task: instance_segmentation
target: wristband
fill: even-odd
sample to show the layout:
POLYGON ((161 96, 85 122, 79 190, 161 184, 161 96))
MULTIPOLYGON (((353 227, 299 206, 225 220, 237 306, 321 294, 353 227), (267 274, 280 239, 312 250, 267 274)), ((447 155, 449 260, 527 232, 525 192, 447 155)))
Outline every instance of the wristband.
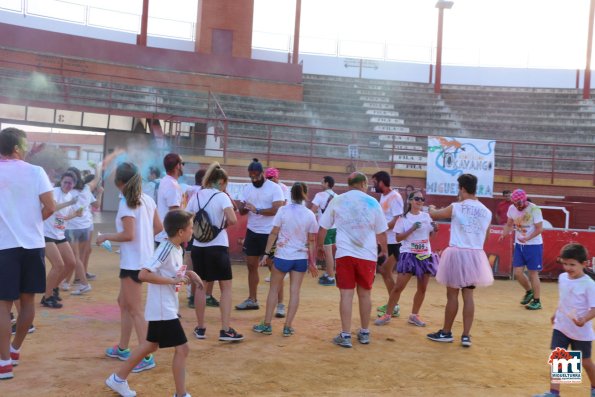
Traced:
POLYGON ((274 255, 270 252, 265 252, 264 254, 269 257, 271 257, 274 255))

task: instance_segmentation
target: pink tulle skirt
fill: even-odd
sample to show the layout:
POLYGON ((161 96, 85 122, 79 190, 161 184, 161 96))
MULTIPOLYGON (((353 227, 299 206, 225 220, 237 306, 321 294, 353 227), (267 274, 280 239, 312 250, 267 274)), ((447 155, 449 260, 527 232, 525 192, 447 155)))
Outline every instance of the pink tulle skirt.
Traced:
POLYGON ((440 265, 437 270, 436 279, 440 284, 453 288, 462 288, 472 286, 483 287, 492 285, 494 280, 492 270, 487 257, 483 250, 469 249, 454 247, 448 247, 443 252, 440 258, 440 265))

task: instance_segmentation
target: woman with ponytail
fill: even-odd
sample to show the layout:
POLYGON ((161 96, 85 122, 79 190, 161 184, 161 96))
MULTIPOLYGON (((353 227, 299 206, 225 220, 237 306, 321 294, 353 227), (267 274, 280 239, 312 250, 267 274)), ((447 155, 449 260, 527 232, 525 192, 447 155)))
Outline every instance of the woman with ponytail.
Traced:
MULTIPOLYGON (((106 349, 106 356, 126 360, 130 355, 129 344, 133 327, 139 343, 145 339, 147 332, 147 324, 144 318, 144 308, 142 304, 142 284, 138 277, 141 267, 151 258, 154 251, 154 236, 163 230, 161 222, 156 210, 156 205, 153 199, 146 194, 142 193, 142 180, 137 167, 133 163, 126 162, 118 165, 115 174, 115 185, 120 190, 122 197, 120 201, 116 218, 116 233, 102 234, 98 235, 96 243, 99 245, 108 240, 120 243, 120 290, 118 298, 118 302, 121 312, 121 328, 120 339, 117 345, 106 349)), ((133 373, 153 368, 155 364, 153 355, 145 358, 134 368, 133 373)))
MULTIPOLYGON (((228 175, 218 162, 214 162, 208 168, 202 180, 202 189, 191 197, 186 208, 190 212, 195 213, 201 209, 205 210, 212 225, 223 229, 210 241, 203 243, 194 238, 191 254, 193 269, 205 283, 212 283, 218 280, 221 293, 219 305, 221 317, 221 328, 219 332, 219 341, 243 341, 243 336, 230 327, 230 316, 232 304, 232 269, 228 250, 229 242, 226 227, 235 224, 237 220, 233 203, 226 191, 228 180, 228 175)), ((207 300, 205 290, 196 288, 194 300, 197 326, 194 330, 194 336, 198 339, 206 339, 205 311, 207 300)))
POLYGON ((271 255, 271 250, 276 240, 276 249, 274 255, 270 286, 266 307, 265 319, 253 327, 253 331, 268 335, 272 333, 271 323, 273 312, 277 305, 278 294, 286 274, 290 273, 290 296, 287 315, 283 330, 283 336, 289 337, 295 333, 292 324, 298 309, 300 288, 307 269, 315 278, 318 273, 315 262, 316 246, 316 235, 318 231, 318 225, 314 213, 302 204, 307 198, 307 186, 301 182, 295 182, 291 189, 291 204, 279 208, 273 220, 273 228, 268 238, 265 254, 259 265, 264 266, 271 255))

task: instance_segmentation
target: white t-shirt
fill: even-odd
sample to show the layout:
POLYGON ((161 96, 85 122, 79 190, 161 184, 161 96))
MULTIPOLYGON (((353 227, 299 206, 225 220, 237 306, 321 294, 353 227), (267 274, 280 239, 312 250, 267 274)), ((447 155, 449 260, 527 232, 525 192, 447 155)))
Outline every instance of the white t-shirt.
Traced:
MULTIPOLYGON (((241 201, 245 203, 249 203, 253 205, 258 209, 265 209, 272 208, 272 203, 276 201, 285 202, 285 197, 281 188, 276 184, 269 180, 265 180, 264 184, 260 188, 256 188, 252 183, 247 184, 242 192, 241 201)), ((252 232, 262 234, 269 234, 273 226, 273 216, 266 216, 249 212, 248 215, 247 228, 251 230, 252 232)))
POLYGON ((89 187, 86 184, 81 191, 74 189, 70 192, 73 198, 78 196, 77 202, 71 207, 75 210, 78 210, 79 208, 83 208, 83 215, 80 217, 75 217, 68 221, 67 229, 85 229, 93 227, 93 218, 92 213, 90 207, 96 200, 89 187))
POLYGON ((527 236, 534 232, 536 223, 543 222, 543 219, 541 209, 533 203, 526 203, 528 204, 526 208, 520 211, 513 205, 510 206, 507 213, 508 218, 513 219, 515 230, 515 243, 527 245, 536 245, 543 244, 542 234, 540 234, 532 239, 524 243, 520 243, 518 240, 518 236, 527 236))
MULTIPOLYGON (((65 230, 69 221, 66 221, 65 218, 77 209, 76 205, 66 207, 56 211, 48 218, 44 222, 44 236, 50 238, 57 240, 63 240, 65 237, 65 230)), ((53 190, 53 194, 56 204, 60 204, 72 200, 72 196, 70 192, 64 193, 60 187, 55 187, 53 190)))
MULTIPOLYGON (((189 200, 186 210, 195 214, 199 209, 198 201, 201 201, 200 202, 200 207, 205 209, 213 225, 217 227, 221 227, 224 217, 224 210, 227 208, 233 208, 232 202, 227 194, 216 189, 211 188, 201 189, 198 195, 198 200, 197 199, 197 194, 194 194, 189 200), (210 202, 208 200, 213 197, 210 202)), ((203 243, 193 239, 193 246, 201 247, 218 246, 222 246, 229 247, 229 243, 227 231, 224 229, 218 234, 216 238, 209 242, 203 243)))
POLYGON ((42 205, 39 196, 52 190, 53 188, 46 173, 41 167, 29 164, 21 160, 0 160, 0 249, 18 248, 33 249, 45 247, 44 234, 44 224, 41 213, 42 205))
MULTIPOLYGON (((183 194, 182 189, 176 179, 167 174, 160 182, 158 191, 157 208, 160 219, 163 223, 165 216, 169 211, 169 207, 182 206, 182 198, 183 194)), ((167 239, 167 235, 165 231, 161 231, 155 238, 155 241, 162 242, 167 239)))
POLYGON ((312 204, 318 206, 317 216, 317 220, 319 220, 327 206, 327 203, 330 204, 329 198, 330 196, 335 197, 338 195, 330 189, 327 190, 317 193, 312 201, 312 204))
POLYGON ((142 192, 148 195, 155 200, 157 199, 155 193, 156 188, 157 184, 155 181, 143 180, 142 183, 142 192))
MULTIPOLYGON (((380 199, 380 204, 386 219, 387 223, 391 221, 395 216, 399 216, 403 214, 403 200, 400 194, 396 190, 391 190, 387 195, 381 194, 380 199)), ((396 237, 396 233, 392 229, 388 229, 386 233, 387 237, 387 244, 397 244, 396 237)))
POLYGON ((422 255, 431 255, 430 234, 433 230, 432 223, 431 225, 432 220, 428 213, 422 212, 416 215, 408 213, 404 216, 400 217, 395 225, 394 230, 395 234, 400 234, 407 231, 417 222, 421 222, 421 227, 413 232, 405 239, 401 241, 401 245, 400 252, 412 253, 422 255))
POLYGON ((131 241, 120 243, 120 268, 128 270, 140 270, 142 265, 148 261, 153 254, 154 246, 153 223, 156 205, 151 197, 143 193, 141 196, 141 205, 133 210, 128 206, 124 197, 120 199, 118 210, 115 221, 116 225, 116 231, 119 233, 124 230, 123 225, 122 218, 127 217, 131 217, 135 219, 135 238, 131 241))
POLYGON ((554 328, 558 330, 568 337, 575 340, 582 341, 591 341, 595 340, 595 335, 592 325, 592 321, 588 321, 581 328, 574 324, 572 318, 584 317, 590 309, 595 307, 595 283, 589 276, 585 275, 577 279, 570 279, 567 273, 561 273, 558 279, 559 293, 559 304, 555 315, 554 328))
POLYGON ((377 261, 377 248, 376 235, 385 232, 388 228, 387 223, 379 203, 372 197, 358 190, 351 190, 334 198, 330 203, 319 222, 321 227, 328 229, 334 226, 337 230, 336 245, 336 258, 347 256, 373 261, 377 261))
POLYGON ((314 214, 303 205, 293 203, 280 208, 274 218, 272 226, 279 227, 279 232, 276 245, 275 257, 282 259, 291 260, 308 259, 308 233, 318 233, 318 225, 314 214))
POLYGON ((281 188, 285 199, 287 203, 291 203, 291 192, 289 187, 284 184, 280 182, 278 184, 281 188))
MULTIPOLYGON (((156 284, 148 283, 145 311, 145 321, 161 321, 178 319, 179 306, 177 286, 173 284, 156 284)), ((150 271, 163 277, 172 278, 182 275, 185 271, 183 264, 183 251, 181 247, 177 247, 167 240, 158 247, 151 258, 141 267, 150 271)))
POLYGON ((484 243, 488 229, 491 223, 492 213, 487 207, 477 200, 468 199, 461 202, 453 203, 450 241, 449 245, 461 248, 478 249, 483 249, 484 243))

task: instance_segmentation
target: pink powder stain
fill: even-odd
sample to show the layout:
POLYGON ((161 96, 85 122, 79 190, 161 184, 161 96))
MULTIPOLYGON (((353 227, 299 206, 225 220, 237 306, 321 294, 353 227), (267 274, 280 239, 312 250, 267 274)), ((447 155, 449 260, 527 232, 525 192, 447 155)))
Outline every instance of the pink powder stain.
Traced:
POLYGON ((120 321, 120 308, 116 305, 107 305, 103 304, 99 305, 91 305, 87 304, 79 308, 78 313, 75 314, 78 316, 92 318, 92 319, 104 321, 120 321))

